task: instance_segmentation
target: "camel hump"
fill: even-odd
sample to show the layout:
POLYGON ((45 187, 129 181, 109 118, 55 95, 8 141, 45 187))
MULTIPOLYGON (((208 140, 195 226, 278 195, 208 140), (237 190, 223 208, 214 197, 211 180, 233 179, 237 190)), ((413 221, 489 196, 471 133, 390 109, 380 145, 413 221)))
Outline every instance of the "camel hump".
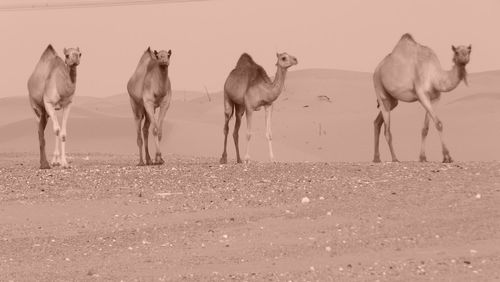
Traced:
POLYGON ((413 37, 410 33, 407 33, 403 34, 400 40, 406 40, 414 42, 416 42, 413 37))
POLYGON ((262 67, 255 62, 249 54, 243 53, 240 57, 235 68, 235 72, 243 76, 246 76, 248 80, 248 87, 258 84, 262 82, 270 82, 270 79, 263 67, 262 67))
POLYGON ((243 53, 240 57, 236 65, 236 68, 255 67, 257 65, 251 56, 247 53, 243 53))
POLYGON ((50 60, 58 56, 55 50, 51 44, 49 44, 46 48, 42 54, 40 59, 41 61, 46 60, 50 60))
POLYGON ((416 42, 411 34, 408 33, 404 33, 394 48, 391 54, 398 53, 408 54, 413 53, 419 48, 422 46, 416 42))
POLYGON ((57 56, 57 54, 54 48, 50 43, 46 48, 42 54, 43 55, 52 55, 57 56))

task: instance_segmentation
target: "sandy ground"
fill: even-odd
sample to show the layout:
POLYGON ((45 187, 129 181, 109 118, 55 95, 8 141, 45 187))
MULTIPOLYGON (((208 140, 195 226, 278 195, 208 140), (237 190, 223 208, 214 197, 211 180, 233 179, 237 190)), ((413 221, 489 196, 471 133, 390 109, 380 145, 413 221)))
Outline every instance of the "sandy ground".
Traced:
POLYGON ((136 167, 136 156, 95 154, 71 156, 71 169, 37 170, 38 155, 22 154, 0 154, 0 280, 83 281, 111 280, 116 281, 239 281, 243 280, 262 281, 496 281, 500 280, 500 162, 461 162, 450 164, 405 162, 396 164, 346 163, 252 163, 248 165, 219 165, 216 159, 167 156, 164 166, 136 167))

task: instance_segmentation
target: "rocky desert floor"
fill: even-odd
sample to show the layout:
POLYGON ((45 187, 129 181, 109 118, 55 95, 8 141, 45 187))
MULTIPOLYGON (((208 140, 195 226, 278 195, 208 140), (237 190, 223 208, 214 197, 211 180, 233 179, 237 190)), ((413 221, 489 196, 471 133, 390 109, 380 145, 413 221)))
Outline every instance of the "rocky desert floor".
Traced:
POLYGON ((459 162, 451 164, 407 162, 397 163, 260 163, 219 165, 217 159, 165 156, 166 162, 163 166, 137 167, 135 155, 80 154, 71 156, 71 169, 38 170, 37 154, 0 154, 0 281, 9 281, 277 281, 500 281, 500 162, 459 162))

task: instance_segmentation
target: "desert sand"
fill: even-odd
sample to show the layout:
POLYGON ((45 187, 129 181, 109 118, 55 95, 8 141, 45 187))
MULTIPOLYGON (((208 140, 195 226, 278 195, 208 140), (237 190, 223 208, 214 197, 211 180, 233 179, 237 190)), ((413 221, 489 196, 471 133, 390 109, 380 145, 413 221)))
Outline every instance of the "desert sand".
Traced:
POLYGON ((363 163, 252 163, 248 165, 218 165, 218 158, 191 158, 168 155, 163 166, 136 167, 136 156, 72 154, 72 169, 38 170, 34 164, 39 157, 35 154, 0 154, 0 281, 227 281, 499 281, 500 274, 500 162, 460 162, 452 164, 407 162, 379 164, 363 163))

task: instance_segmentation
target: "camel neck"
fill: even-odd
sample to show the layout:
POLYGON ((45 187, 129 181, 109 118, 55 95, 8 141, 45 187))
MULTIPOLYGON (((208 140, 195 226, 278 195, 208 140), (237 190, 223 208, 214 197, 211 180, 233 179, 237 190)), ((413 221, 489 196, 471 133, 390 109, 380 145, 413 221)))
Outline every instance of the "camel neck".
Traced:
POLYGON ((451 70, 447 71, 444 72, 436 88, 438 91, 443 92, 447 92, 451 91, 457 87, 462 80, 466 81, 467 71, 466 73, 465 65, 457 64, 455 64, 451 70))
POLYGON ((162 81, 165 81, 167 79, 168 75, 168 66, 164 65, 159 65, 158 68, 159 69, 162 81))
POLYGON ((164 90, 165 92, 168 87, 168 66, 164 65, 158 65, 158 82, 159 88, 162 92, 162 94, 164 90))
POLYGON ((69 76, 72 83, 75 84, 76 82, 77 73, 77 69, 76 66, 69 66, 69 76))
POLYGON ((270 97, 272 101, 276 100, 281 93, 283 89, 287 71, 287 69, 277 65, 277 69, 275 77, 273 83, 272 81, 271 93, 270 97))

